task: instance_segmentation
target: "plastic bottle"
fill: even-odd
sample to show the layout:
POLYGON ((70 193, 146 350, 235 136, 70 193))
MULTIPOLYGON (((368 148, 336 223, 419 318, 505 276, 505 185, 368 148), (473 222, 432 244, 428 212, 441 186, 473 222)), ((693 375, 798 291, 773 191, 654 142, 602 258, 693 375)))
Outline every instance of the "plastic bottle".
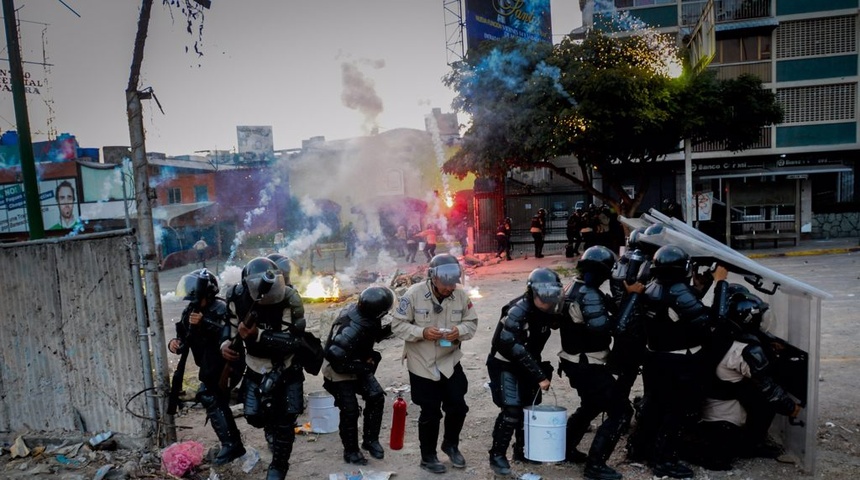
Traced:
POLYGON ((393 418, 390 437, 390 448, 393 450, 399 450, 403 448, 405 436, 405 424, 407 412, 407 402, 403 399, 402 395, 398 393, 398 396, 393 405, 393 418))

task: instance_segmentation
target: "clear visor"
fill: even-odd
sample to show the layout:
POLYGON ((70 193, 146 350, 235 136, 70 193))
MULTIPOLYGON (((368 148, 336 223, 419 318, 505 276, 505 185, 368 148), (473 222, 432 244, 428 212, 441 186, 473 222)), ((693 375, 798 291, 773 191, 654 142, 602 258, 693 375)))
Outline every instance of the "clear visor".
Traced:
POLYGON ((461 271, 459 265, 453 264, 445 264, 432 268, 433 274, 433 278, 442 285, 450 287, 455 285, 461 282, 461 271))
POLYGON ((187 274, 181 277, 177 285, 175 293, 176 297, 180 298, 184 300, 196 301, 200 301, 200 293, 203 291, 205 280, 195 275, 187 274))
POLYGON ((546 313, 556 314, 560 313, 564 302, 563 288, 562 284, 552 283, 531 284, 533 295, 533 302, 538 309, 546 313))
POLYGON ((286 288, 283 276, 280 272, 266 271, 267 272, 256 273, 248 276, 245 280, 251 298, 263 305, 274 304, 282 301, 285 295, 286 288))
POLYGON ((776 324, 776 317, 774 312, 769 308, 765 307, 765 309, 761 315, 761 321, 760 330, 764 332, 768 332, 775 328, 776 324))

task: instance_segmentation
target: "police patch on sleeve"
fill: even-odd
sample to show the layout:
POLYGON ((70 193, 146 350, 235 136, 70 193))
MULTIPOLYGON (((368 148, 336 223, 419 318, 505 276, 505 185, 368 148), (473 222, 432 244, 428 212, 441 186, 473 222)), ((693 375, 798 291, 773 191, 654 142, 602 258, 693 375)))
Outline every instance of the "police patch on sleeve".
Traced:
POLYGON ((396 310, 396 314, 397 313, 401 315, 406 315, 410 305, 408 298, 402 297, 396 310))

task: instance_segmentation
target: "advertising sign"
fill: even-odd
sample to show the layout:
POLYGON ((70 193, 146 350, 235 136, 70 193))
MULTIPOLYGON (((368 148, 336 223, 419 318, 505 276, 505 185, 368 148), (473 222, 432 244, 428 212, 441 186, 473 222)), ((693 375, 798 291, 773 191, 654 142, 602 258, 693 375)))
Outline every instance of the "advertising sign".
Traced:
MULTIPOLYGON (((78 195, 79 189, 74 178, 65 178, 38 182, 43 221, 45 230, 73 229, 78 225, 80 216, 78 195)), ((22 183, 0 185, 0 233, 21 232, 28 232, 24 188, 22 183)))
POLYGON ((242 163, 253 163, 269 161, 274 159, 274 151, 272 130, 272 126, 237 126, 238 146, 239 157, 242 163))
MULTIPOLYGON (((34 158, 35 163, 60 162, 76 159, 78 144, 76 138, 71 135, 59 136, 56 140, 51 141, 37 142, 32 143, 34 158)), ((0 167, 7 167, 20 165, 20 148, 18 144, 12 145, 0 145, 0 167)))
POLYGON ((465 0, 465 20, 468 51, 473 52, 481 42, 485 41, 511 37, 550 42, 552 41, 550 0, 465 0))

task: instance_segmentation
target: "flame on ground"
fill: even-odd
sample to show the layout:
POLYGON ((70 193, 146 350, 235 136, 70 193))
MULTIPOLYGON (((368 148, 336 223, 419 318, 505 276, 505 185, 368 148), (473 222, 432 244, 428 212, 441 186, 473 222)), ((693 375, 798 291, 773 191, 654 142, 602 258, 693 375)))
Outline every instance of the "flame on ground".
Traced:
POLYGON ((474 299, 479 298, 483 298, 479 291, 479 287, 474 287, 469 290, 469 297, 474 299))
POLYGON ((306 287, 302 295, 303 298, 324 300, 333 299, 340 299, 340 293, 338 278, 327 276, 328 277, 319 276, 312 279, 310 283, 306 287))

